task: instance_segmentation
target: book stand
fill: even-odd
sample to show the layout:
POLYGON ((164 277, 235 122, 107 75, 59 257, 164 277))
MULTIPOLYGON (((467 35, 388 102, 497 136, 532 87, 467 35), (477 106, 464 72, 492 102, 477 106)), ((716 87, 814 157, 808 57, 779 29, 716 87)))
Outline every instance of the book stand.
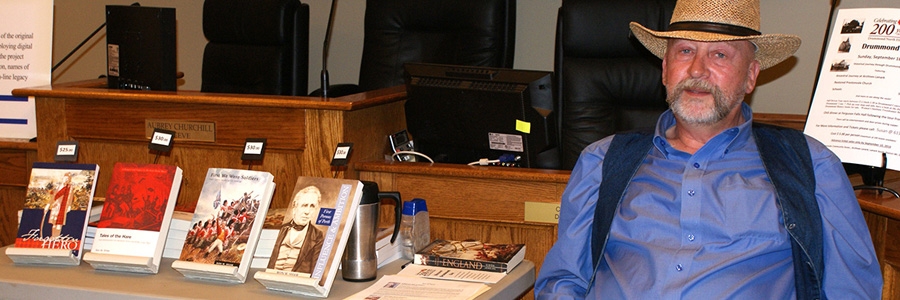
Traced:
POLYGON ((240 272, 238 266, 232 266, 208 264, 177 260, 172 263, 172 268, 183 274, 186 278, 204 280, 211 280, 235 283, 243 283, 246 281, 246 277, 245 273, 240 272))
POLYGON ((253 275, 255 279, 268 289, 301 295, 319 297, 327 297, 330 290, 330 284, 326 284, 328 287, 319 284, 320 279, 308 277, 303 277, 287 274, 281 274, 276 271, 269 270, 258 271, 253 275))
POLYGON ((145 257, 107 254, 92 252, 88 252, 84 254, 83 260, 89 263, 94 269, 99 270, 115 271, 154 274, 158 273, 159 265, 159 259, 154 259, 154 257, 145 257))
POLYGON ((63 265, 77 265, 80 263, 80 259, 73 254, 72 250, 60 249, 25 248, 24 248, 10 247, 6 249, 6 254, 15 264, 40 264, 63 265))
POLYGON ((900 193, 892 189, 883 186, 885 173, 887 168, 887 157, 886 153, 882 153, 882 165, 879 167, 856 164, 844 163, 843 165, 847 174, 860 174, 863 181, 863 185, 853 186, 854 190, 875 190, 879 195, 884 192, 888 192, 894 195, 895 197, 900 198, 900 193))

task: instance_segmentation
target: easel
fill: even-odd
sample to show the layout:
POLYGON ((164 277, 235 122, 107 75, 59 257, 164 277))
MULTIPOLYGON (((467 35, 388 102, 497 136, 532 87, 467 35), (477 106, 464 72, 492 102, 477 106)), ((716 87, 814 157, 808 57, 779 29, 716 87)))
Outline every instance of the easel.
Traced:
POLYGON ((880 195, 884 192, 888 192, 894 195, 895 197, 900 198, 900 193, 890 188, 884 187, 884 177, 887 167, 887 154, 882 152, 882 163, 880 167, 846 163, 843 164, 847 175, 856 174, 860 174, 863 180, 863 185, 859 185, 853 186, 854 190, 875 190, 880 195))

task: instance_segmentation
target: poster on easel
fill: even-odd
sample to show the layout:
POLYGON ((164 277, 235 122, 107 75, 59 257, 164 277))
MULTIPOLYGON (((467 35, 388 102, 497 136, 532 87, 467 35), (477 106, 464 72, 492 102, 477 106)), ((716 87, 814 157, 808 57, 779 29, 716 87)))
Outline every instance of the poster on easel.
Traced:
POLYGON ((887 155, 887 169, 900 170, 900 16, 900 8, 860 8, 839 10, 826 47, 819 77, 810 108, 804 132, 822 142, 844 162, 872 166, 881 166, 883 154, 887 155))
POLYGON ((53 6, 53 0, 0 0, 0 60, 0 138, 29 139, 36 137, 35 106, 33 97, 17 97, 12 95, 12 89, 45 85, 49 85, 51 81, 53 6))

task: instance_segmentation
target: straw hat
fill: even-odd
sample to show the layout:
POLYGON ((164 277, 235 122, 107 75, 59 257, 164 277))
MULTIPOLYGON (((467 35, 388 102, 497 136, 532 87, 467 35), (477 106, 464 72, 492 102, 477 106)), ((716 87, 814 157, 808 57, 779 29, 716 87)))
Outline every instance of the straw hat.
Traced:
POLYGON ((656 56, 661 58, 665 55, 668 39, 673 38, 700 41, 717 41, 748 40, 757 46, 756 58, 760 63, 761 69, 766 69, 779 63, 792 55, 799 48, 801 41, 798 36, 782 34, 760 34, 760 11, 759 0, 679 0, 675 6, 669 26, 665 31, 657 31, 651 30, 635 22, 629 24, 632 31, 639 41, 656 56))

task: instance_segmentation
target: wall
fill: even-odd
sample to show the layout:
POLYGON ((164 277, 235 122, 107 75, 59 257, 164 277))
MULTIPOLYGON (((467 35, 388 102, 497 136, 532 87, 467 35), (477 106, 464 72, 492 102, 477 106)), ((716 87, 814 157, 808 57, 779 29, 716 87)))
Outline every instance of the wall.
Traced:
MULTIPOLYGON (((801 36, 803 43, 797 53, 785 63, 763 72, 759 80, 757 89, 748 101, 756 112, 769 113, 806 114, 811 96, 826 28, 830 5, 829 0, 803 1, 761 0, 762 33, 787 33, 801 36)), ((562 0, 518 0, 515 68, 552 71, 556 15, 562 0)), ((356 83, 361 53, 365 0, 340 0, 338 6, 328 62, 331 83, 356 83)), ((176 7, 178 29, 178 70, 186 73, 179 90, 199 90, 202 54, 206 41, 202 33, 202 0, 140 0, 142 6, 176 7)), ((130 5, 134 1, 112 0, 55 0, 53 65, 104 22, 104 6, 108 4, 130 5)), ((53 82, 65 82, 93 78, 105 74, 105 31, 101 30, 95 37, 53 73, 53 82)), ((303 0, 311 7, 310 50, 310 90, 320 87, 319 76, 322 64, 322 46, 331 0, 303 0)), ((841 2, 838 7, 898 7, 895 0, 854 0, 841 2)))

